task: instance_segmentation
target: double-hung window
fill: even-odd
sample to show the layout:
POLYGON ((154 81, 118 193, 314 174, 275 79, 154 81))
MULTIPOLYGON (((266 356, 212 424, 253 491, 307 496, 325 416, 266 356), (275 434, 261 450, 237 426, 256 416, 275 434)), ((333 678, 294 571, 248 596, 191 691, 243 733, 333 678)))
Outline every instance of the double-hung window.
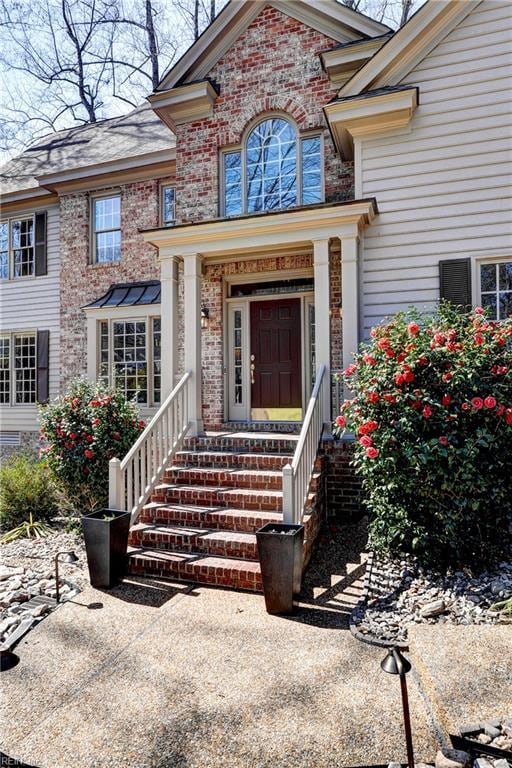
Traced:
POLYGON ((33 214, 32 216, 0 222, 0 279, 30 277, 35 275, 35 222, 33 214))
POLYGON ((112 319, 99 321, 99 349, 98 372, 99 378, 107 384, 121 390, 129 399, 145 405, 159 405, 161 397, 161 325, 159 317, 142 317, 131 319, 112 319))
POLYGON ((118 262, 121 257, 121 199, 119 194, 106 197, 98 197, 92 198, 91 206, 92 234, 92 261, 101 264, 118 262))
POLYGON ((255 125, 249 133, 241 149, 226 151, 221 155, 223 187, 222 215, 227 216, 284 209, 322 202, 324 198, 322 166, 322 138, 320 134, 299 136, 293 123, 282 117, 273 117, 264 120, 255 125))
POLYGON ((480 263, 479 268, 480 290, 480 299, 482 306, 490 311, 491 318, 498 320, 502 320, 512 315, 512 259, 501 261, 497 261, 480 263))
POLYGON ((0 405, 18 405, 35 404, 37 396, 37 334, 29 332, 0 335, 0 405))

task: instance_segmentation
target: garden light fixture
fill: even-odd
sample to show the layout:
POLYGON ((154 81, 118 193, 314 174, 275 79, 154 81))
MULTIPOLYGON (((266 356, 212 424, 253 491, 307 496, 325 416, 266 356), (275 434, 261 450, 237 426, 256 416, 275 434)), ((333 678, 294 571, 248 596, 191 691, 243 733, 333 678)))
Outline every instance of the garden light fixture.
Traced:
POLYGON ((79 559, 74 551, 62 551, 57 553, 54 560, 55 564, 55 570, 56 592, 56 601, 58 604, 60 600, 59 581, 59 559, 61 555, 65 556, 62 560, 62 562, 71 563, 76 563, 79 559))
POLYGON ((409 708, 406 679, 406 675, 411 669, 411 664, 401 653, 397 647, 391 649, 381 663, 381 668, 384 672, 395 675, 399 675, 401 688, 404 725, 406 740, 407 760, 408 768, 414 768, 414 761, 412 737, 409 708))

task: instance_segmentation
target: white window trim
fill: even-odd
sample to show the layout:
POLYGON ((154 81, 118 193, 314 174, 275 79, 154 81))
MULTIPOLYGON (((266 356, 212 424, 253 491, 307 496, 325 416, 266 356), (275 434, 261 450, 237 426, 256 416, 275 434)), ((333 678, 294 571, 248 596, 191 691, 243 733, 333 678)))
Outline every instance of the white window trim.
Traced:
POLYGON ((36 261, 35 244, 36 232, 35 213, 29 214, 21 214, 17 216, 13 216, 0 219, 0 224, 8 223, 8 275, 5 279, 0 277, 0 282, 15 281, 17 282, 25 280, 34 280, 36 276, 36 261), (11 226, 12 222, 17 221, 29 220, 32 219, 33 225, 34 240, 33 249, 33 273, 30 275, 14 276, 14 259, 11 234, 11 226))
POLYGON ((159 189, 159 219, 161 227, 171 227, 175 225, 176 221, 176 186, 174 182, 160 182, 159 189), (171 187, 174 191, 174 198, 173 209, 174 217, 171 222, 166 223, 164 216, 164 190, 171 187))
MULTIPOLYGON (((299 202, 294 207, 278 209, 274 209, 270 212, 293 210, 304 205, 302 201, 302 139, 320 137, 320 172, 321 202, 325 202, 325 158, 324 135, 323 130, 309 130, 301 132, 293 119, 285 113, 276 112, 260 116, 246 127, 242 140, 239 144, 221 148, 219 162, 220 167, 219 180, 219 213, 221 217, 226 217, 225 208, 225 156, 237 152, 241 152, 242 202, 242 211, 238 214, 233 214, 233 217, 248 215, 247 206, 246 159, 246 148, 247 140, 252 131, 261 123, 271 119, 284 119, 293 127, 296 136, 297 150, 297 189, 299 202)), ((268 213, 268 210, 261 213, 268 213)))
POLYGON ((37 371, 38 367, 37 362, 37 330, 32 328, 27 329, 23 329, 4 331, 0 331, 0 337, 9 337, 9 367, 10 397, 8 403, 0 403, 0 407, 5 409, 10 408, 22 409, 33 408, 37 407, 37 371), (15 373, 16 369, 14 363, 15 358, 14 354, 15 344, 15 338, 18 336, 33 336, 35 340, 35 398, 34 402, 26 403, 17 403, 15 398, 16 396, 16 386, 15 373))
POLYGON ((89 252, 90 264, 94 265, 105 266, 118 265, 122 259, 122 246, 123 242, 122 231, 122 196, 120 190, 110 190, 112 191, 91 194, 89 198, 89 233, 90 245, 89 252), (95 228, 95 204, 97 200, 113 198, 118 196, 120 207, 120 227, 109 230, 99 230, 100 233, 107 232, 120 232, 120 247, 121 251, 119 260, 108 262, 98 262, 96 252, 96 236, 97 232, 95 228))
POLYGON ((146 321, 146 334, 151 333, 151 344, 148 345, 148 337, 146 340, 148 373, 150 370, 152 375, 148 375, 148 385, 149 403, 138 403, 141 409, 153 412, 160 407, 160 403, 154 403, 153 396, 154 383, 153 376, 153 364, 152 323, 154 319, 161 319, 161 304, 150 304, 149 305, 91 308, 86 308, 87 320, 87 377, 94 382, 99 380, 100 348, 100 322, 105 321, 109 322, 109 339, 110 349, 112 349, 112 323, 118 321, 146 321))
POLYGON ((481 290, 480 267, 485 264, 498 264, 512 261, 512 253, 506 254, 482 256, 475 257, 472 262, 472 292, 473 306, 481 306, 481 290))

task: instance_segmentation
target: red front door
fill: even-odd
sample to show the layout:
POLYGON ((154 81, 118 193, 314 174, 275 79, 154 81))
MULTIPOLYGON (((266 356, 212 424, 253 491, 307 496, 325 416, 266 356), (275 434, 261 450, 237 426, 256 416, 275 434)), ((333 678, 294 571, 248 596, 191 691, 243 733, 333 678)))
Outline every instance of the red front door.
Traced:
POLYGON ((251 405, 253 409, 302 408, 301 348, 301 316, 300 299, 286 299, 251 302, 251 405))

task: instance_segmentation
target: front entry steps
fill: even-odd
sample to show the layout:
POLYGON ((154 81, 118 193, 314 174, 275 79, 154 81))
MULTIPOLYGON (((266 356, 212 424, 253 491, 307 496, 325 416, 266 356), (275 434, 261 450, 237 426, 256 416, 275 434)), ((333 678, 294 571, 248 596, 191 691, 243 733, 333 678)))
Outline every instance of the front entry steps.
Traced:
MULTIPOLYGON (((262 587, 255 532, 268 522, 282 522, 282 468, 292 460, 298 437, 288 433, 222 432, 186 439, 183 450, 176 454, 173 465, 168 468, 130 533, 129 573, 156 576, 260 592, 262 587)), ((305 529, 305 557, 306 563, 321 523, 321 507, 323 500, 321 476, 322 462, 318 459, 311 485, 304 519, 305 529)))

